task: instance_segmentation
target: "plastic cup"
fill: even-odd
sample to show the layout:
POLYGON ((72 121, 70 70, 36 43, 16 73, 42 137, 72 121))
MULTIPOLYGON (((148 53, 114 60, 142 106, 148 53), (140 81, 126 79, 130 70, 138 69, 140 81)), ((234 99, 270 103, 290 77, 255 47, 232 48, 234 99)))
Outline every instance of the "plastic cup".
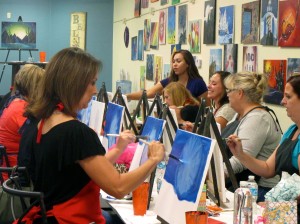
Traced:
POLYGON ((42 51, 40 53, 39 51, 39 56, 40 60, 39 58, 40 62, 45 62, 46 60, 46 52, 42 51))
POLYGON ((148 202, 149 188, 149 184, 148 182, 144 182, 134 190, 132 195, 133 197, 133 207, 134 215, 138 215, 142 216, 146 214, 148 202))
POLYGON ((186 224, 207 224, 208 222, 208 214, 207 212, 197 211, 189 211, 185 213, 186 220, 186 224))

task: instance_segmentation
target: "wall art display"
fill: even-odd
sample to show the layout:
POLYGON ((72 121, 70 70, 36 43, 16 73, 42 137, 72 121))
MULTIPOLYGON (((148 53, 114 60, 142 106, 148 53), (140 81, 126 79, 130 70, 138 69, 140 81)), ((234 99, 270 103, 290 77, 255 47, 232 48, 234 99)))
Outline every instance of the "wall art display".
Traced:
POLYGON ((36 23, 34 22, 2 22, 1 39, 1 47, 11 49, 35 49, 36 47, 36 23))
POLYGON ((138 33, 138 51, 137 55, 138 53, 137 58, 138 60, 142 60, 144 59, 143 55, 144 57, 144 48, 143 41, 144 37, 143 30, 139 30, 138 33))
POLYGON ((223 67, 225 71, 232 73, 236 73, 237 71, 237 67, 238 45, 236 44, 227 44, 225 45, 224 46, 224 65, 223 67))
POLYGON ((78 47, 84 50, 85 50, 86 40, 86 17, 87 13, 85 12, 73 12, 72 14, 71 12, 70 37, 70 47, 78 47))
POLYGON ((158 37, 158 22, 151 22, 151 26, 150 41, 150 48, 153 49, 158 49, 158 45, 159 47, 158 42, 159 42, 158 37))
POLYGON ((171 55, 175 52, 181 50, 181 44, 173 44, 175 45, 171 45, 171 55))
POLYGON ((268 79, 268 91, 264 97, 264 101, 267 103, 275 104, 280 105, 281 101, 283 97, 285 84, 286 84, 286 69, 287 61, 285 60, 264 60, 264 74, 266 74, 268 79))
POLYGON ((151 0, 151 3, 157 2, 159 0, 151 0))
POLYGON ((219 44, 229 44, 233 43, 234 33, 234 6, 232 5, 233 6, 220 7, 219 10, 219 23, 218 30, 219 44))
POLYGON ((193 53, 200 53, 201 28, 201 20, 196 20, 192 21, 189 21, 189 27, 188 40, 190 47, 190 52, 193 53))
POLYGON ((131 38, 131 60, 133 60, 133 61, 138 59, 137 50, 138 52, 138 48, 137 44, 138 46, 137 40, 137 36, 135 36, 131 38))
POLYGON ((164 64, 164 69, 162 79, 164 79, 170 76, 170 64, 164 64))
POLYGON ((188 10, 187 8, 187 4, 183 5, 180 5, 178 11, 178 32, 179 44, 186 44, 187 42, 187 14, 188 10))
POLYGON ((163 57, 159 56, 155 56, 155 72, 154 76, 155 76, 154 80, 154 84, 158 83, 161 79, 162 75, 163 59, 163 57))
POLYGON ((168 223, 185 223, 185 211, 196 211, 200 198, 213 151, 215 144, 215 140, 182 130, 178 128, 174 141, 165 173, 157 200, 155 204, 155 210, 156 214, 168 223))
POLYGON ((278 45, 282 47, 299 47, 300 45, 300 15, 299 17, 300 9, 300 1, 298 0, 290 0, 288 1, 279 1, 279 12, 278 41, 278 45))
POLYGON ((175 29, 176 13, 176 8, 175 6, 172 6, 168 7, 168 30, 167 34, 168 33, 167 37, 168 39, 167 43, 170 44, 175 44, 175 29))
POLYGON ((161 5, 165 5, 169 3, 169 0, 161 0, 161 5))
POLYGON ((204 15, 204 34, 203 43, 206 44, 215 44, 215 39, 216 13, 216 0, 208 0, 210 1, 205 1, 205 5, 204 10, 205 8, 204 15))
POLYGON ((253 72, 257 72, 257 46, 244 46, 243 49, 243 66, 242 70, 244 71, 253 72))
POLYGON ((209 68, 209 77, 210 77, 217 71, 223 70, 222 69, 222 49, 210 49, 210 53, 209 68))
POLYGON ((144 49, 145 51, 149 51, 150 49, 150 39, 151 27, 151 23, 150 19, 145 19, 144 22, 144 49))
POLYGON ((242 21, 241 30, 242 28, 241 37, 241 42, 244 44, 250 44, 259 43, 259 23, 260 13, 259 8, 260 10, 260 5, 259 1, 255 1, 243 4, 242 5, 242 21))
POLYGON ((287 74, 286 79, 288 79, 293 73, 297 73, 300 74, 300 58, 288 58, 287 63, 287 74))
POLYGON ((135 0, 134 15, 134 17, 140 17, 141 11, 141 0, 135 0))
POLYGON ((174 5, 180 3, 180 0, 172 0, 172 5, 174 5))
POLYGON ((140 89, 142 90, 146 89, 145 85, 146 75, 146 66, 140 66, 140 89))
POLYGON ((159 13, 159 45, 167 44, 166 43, 166 26, 167 14, 167 10, 161 10, 159 13))
POLYGON ((262 45, 266 45, 277 46, 278 42, 278 0, 261 0, 261 9, 260 30, 260 42, 262 45))
POLYGON ((146 79, 152 81, 154 80, 154 54, 148 54, 146 60, 146 79))
POLYGON ((148 8, 149 6, 149 0, 141 0, 142 2, 141 3, 141 7, 144 8, 148 8))

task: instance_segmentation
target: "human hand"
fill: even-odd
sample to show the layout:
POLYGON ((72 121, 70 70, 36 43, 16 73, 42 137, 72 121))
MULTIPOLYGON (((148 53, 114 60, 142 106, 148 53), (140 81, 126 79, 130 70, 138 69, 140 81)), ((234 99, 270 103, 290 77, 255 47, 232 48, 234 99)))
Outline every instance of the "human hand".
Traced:
POLYGON ((192 132, 194 127, 194 124, 188 121, 187 121, 183 123, 182 128, 182 129, 187 131, 192 132))
POLYGON ((157 163, 163 160, 165 156, 165 149, 163 144, 157 141, 153 141, 148 144, 148 158, 151 159, 155 160, 157 163))
POLYGON ((134 142, 136 137, 135 136, 130 130, 126 130, 122 132, 121 132, 117 141, 116 146, 118 148, 122 150, 123 151, 127 146, 129 144, 134 142))
POLYGON ((230 135, 226 140, 226 144, 227 144, 230 150, 235 157, 238 158, 243 154, 242 144, 241 141, 239 137, 235 135, 230 135))

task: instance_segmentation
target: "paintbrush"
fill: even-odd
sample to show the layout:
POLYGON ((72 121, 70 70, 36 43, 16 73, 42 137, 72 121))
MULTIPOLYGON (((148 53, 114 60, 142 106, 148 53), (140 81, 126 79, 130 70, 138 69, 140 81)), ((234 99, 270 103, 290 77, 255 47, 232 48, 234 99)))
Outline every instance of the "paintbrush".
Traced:
POLYGON ((183 160, 182 160, 171 154, 169 154, 169 158, 175 159, 176 160, 182 163, 183 163, 183 160))
MULTIPOLYGON (((248 140, 250 139, 247 138, 236 138, 237 141, 248 140)), ((221 138, 227 142, 227 141, 231 139, 228 138, 221 138)))
MULTIPOLYGON (((135 134, 135 138, 140 139, 145 139, 146 140, 150 138, 148 136, 136 135, 135 134)), ((121 135, 117 134, 105 134, 108 136, 114 137, 118 137, 121 135)))

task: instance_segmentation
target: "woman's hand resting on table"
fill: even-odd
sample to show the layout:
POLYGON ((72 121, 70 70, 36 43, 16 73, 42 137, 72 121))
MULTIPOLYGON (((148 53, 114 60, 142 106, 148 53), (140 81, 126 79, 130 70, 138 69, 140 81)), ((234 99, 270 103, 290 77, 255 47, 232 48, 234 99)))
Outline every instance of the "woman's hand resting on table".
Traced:
POLYGON ((157 162, 157 163, 163 160, 165 156, 165 149, 163 144, 157 141, 151 141, 153 142, 149 143, 148 150, 148 158, 153 160, 157 162))

